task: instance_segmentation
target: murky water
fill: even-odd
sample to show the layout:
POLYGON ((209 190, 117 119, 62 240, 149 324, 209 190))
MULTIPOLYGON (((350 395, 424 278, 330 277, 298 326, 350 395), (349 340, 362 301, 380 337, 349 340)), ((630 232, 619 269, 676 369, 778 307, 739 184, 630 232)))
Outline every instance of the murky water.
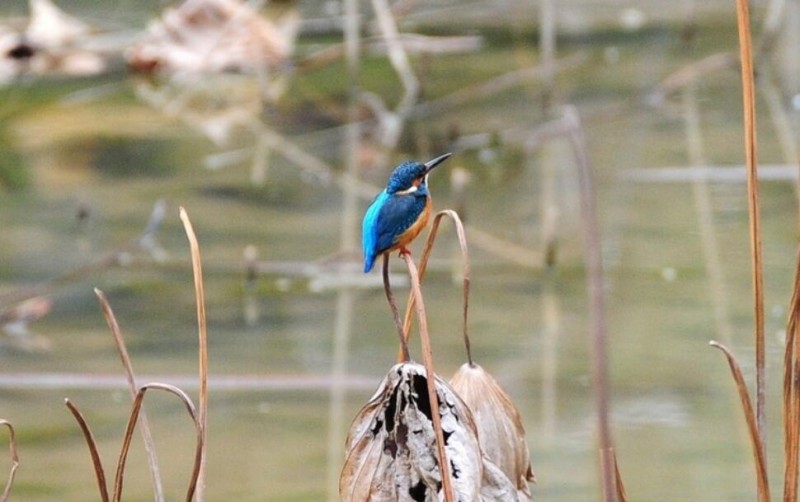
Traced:
MULTIPOLYGON (((0 290, 5 308, 31 288, 51 311, 21 335, 4 335, 0 359, 0 414, 17 428, 22 463, 13 494, 20 500, 87 500, 96 494, 94 474, 80 431, 62 401, 67 396, 81 408, 97 437, 110 479, 130 407, 118 357, 92 288, 104 290, 118 316, 139 380, 172 382, 196 395, 197 333, 191 267, 177 207, 186 207, 200 240, 206 276, 211 382, 207 491, 209 500, 322 500, 334 493, 347 425, 395 359, 396 335, 376 272, 366 283, 358 271, 355 242, 342 253, 342 229, 358 225, 343 214, 345 190, 333 180, 342 175, 346 79, 343 64, 293 75, 290 90, 277 105, 251 115, 265 128, 233 127, 226 139, 215 135, 215 124, 165 110, 189 91, 131 79, 122 69, 94 78, 25 80, 0 89, 0 170, 7 188, 0 198, 0 290), (135 243, 158 200, 167 203, 163 221, 146 249, 135 243), (294 163, 288 143, 331 166, 324 172, 294 163), (247 282, 245 248, 254 247, 263 272, 247 282), (342 372, 343 401, 332 406, 331 374, 342 372), (257 139, 280 135, 265 164, 257 139), (344 288, 335 266, 350 262, 355 266, 344 288), (109 266, 91 266, 122 246, 126 250, 109 266)), ((638 103, 662 78, 694 59, 737 46, 733 13, 723 10, 700 18, 694 42, 681 41, 679 25, 652 24, 634 32, 607 27, 559 40, 559 54, 584 58, 557 76, 554 100, 576 105, 583 118, 597 184, 607 290, 613 427, 621 473, 634 500, 752 500, 756 485, 743 421, 725 360, 707 342, 716 338, 732 347, 752 380, 752 304, 744 179, 737 174, 705 182, 692 176, 691 167, 742 165, 743 155, 738 69, 722 70, 668 96, 659 108, 638 103), (659 168, 679 166, 686 175, 664 179, 659 168)), ((410 123, 392 162, 454 148, 455 156, 431 180, 436 207, 463 206, 471 230, 472 287, 470 328, 475 359, 499 379, 522 411, 539 483, 534 492, 542 501, 596 500, 598 482, 582 239, 575 165, 568 143, 559 138, 527 153, 520 142, 543 123, 540 84, 531 82, 410 123), (535 266, 544 249, 545 222, 556 222, 557 266, 547 272, 535 266), (450 173, 459 167, 472 175, 462 201, 449 184, 450 173), (470 137, 495 132, 500 140, 475 148, 470 137), (456 127, 462 136, 455 146, 443 140, 456 127)), ((761 185, 766 287, 771 475, 777 487, 781 463, 779 398, 783 337, 797 242, 797 201, 791 172, 761 185)), ((413 60, 424 72, 425 97, 431 100, 536 62, 535 33, 486 27, 483 51, 413 60)), ((441 236, 424 290, 437 366, 443 375, 451 375, 465 359, 460 337, 461 291, 453 276, 456 243, 450 230, 441 236)), ((154 393, 146 401, 169 500, 181 498, 189 477, 194 434, 179 402, 154 393)), ((193 99, 216 110, 247 110, 257 88, 245 77, 206 80, 193 99)), ((400 96, 401 87, 384 60, 374 56, 363 61, 362 87, 385 95, 400 96)), ((785 165, 773 119, 762 95, 759 104, 761 162, 785 165)), ((147 500, 152 492, 143 453, 138 443, 128 463, 125 498, 147 500)), ((139 27, 150 12, 121 2, 108 13, 112 26, 139 27)), ((365 163, 357 177, 378 189, 390 169, 365 163)), ((302 52, 331 41, 299 37, 302 52)), ((369 200, 359 197, 357 220, 369 200)), ((783 107, 791 126, 798 114, 783 107)))

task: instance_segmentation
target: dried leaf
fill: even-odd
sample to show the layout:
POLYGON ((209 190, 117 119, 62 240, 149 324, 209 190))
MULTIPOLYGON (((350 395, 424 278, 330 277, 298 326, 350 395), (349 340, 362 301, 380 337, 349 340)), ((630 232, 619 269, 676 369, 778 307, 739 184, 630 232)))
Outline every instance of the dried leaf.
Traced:
POLYGON ((530 457, 521 416, 511 399, 494 378, 479 365, 464 363, 450 381, 452 387, 470 408, 476 424, 483 451, 516 486, 519 500, 533 500, 528 483, 535 480, 530 461, 530 457))
MULTIPOLYGON (((347 441, 347 457, 340 479, 339 490, 343 501, 438 501, 442 487, 436 452, 436 447, 427 392, 427 379, 424 367, 415 363, 402 363, 392 367, 374 395, 359 413, 351 426, 347 441)), ((458 500, 507 501, 516 499, 514 484, 481 451, 474 421, 470 410, 447 383, 436 376, 435 383, 440 405, 439 412, 445 437, 445 446, 453 481, 453 489, 458 500)))

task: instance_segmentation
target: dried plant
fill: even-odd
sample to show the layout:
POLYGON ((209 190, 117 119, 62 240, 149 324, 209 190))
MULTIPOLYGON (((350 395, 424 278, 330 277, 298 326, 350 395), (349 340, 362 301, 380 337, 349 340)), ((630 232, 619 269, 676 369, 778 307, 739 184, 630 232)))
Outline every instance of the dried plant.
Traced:
POLYGON ((783 400, 784 435, 784 451, 785 455, 784 474, 784 502, 797 502, 798 498, 797 488, 799 471, 798 466, 798 456, 800 452, 800 340, 798 340, 798 332, 800 328, 800 253, 798 253, 795 275, 793 295, 790 304, 790 310, 786 333, 786 345, 784 359, 783 400))
POLYGON ((180 214, 190 244, 198 315, 199 345, 199 411, 187 394, 177 387, 163 383, 149 383, 137 388, 131 362, 120 330, 112 310, 104 294, 100 290, 95 290, 115 339, 132 393, 133 402, 115 473, 113 491, 110 497, 109 493, 105 473, 96 442, 87 421, 78 408, 67 398, 66 405, 77 421, 82 431, 89 450, 96 476, 101 500, 117 502, 122 498, 123 484, 127 457, 137 422, 142 424, 145 446, 148 452, 156 499, 158 501, 165 500, 160 484, 160 477, 148 426, 142 415, 142 408, 146 392, 150 389, 162 390, 177 396, 183 403, 192 421, 197 436, 192 474, 187 491, 186 498, 187 502, 194 500, 202 501, 204 497, 204 467, 206 443, 208 387, 208 363, 206 321, 201 261, 199 246, 186 211, 181 207, 180 214))
POLYGON ((0 426, 4 426, 8 429, 9 435, 9 445, 11 460, 11 466, 7 482, 6 483, 5 488, 0 496, 0 502, 5 502, 9 498, 19 464, 19 459, 16 441, 15 431, 11 423, 4 419, 0 419, 0 426))
POLYGON ((453 490, 457 500, 507 501, 516 499, 516 488, 492 461, 483 454, 478 439, 478 433, 471 411, 451 387, 439 377, 435 377, 436 394, 439 403, 438 412, 434 416, 429 405, 426 368, 411 362, 394 365, 380 384, 376 393, 357 415, 351 427, 346 444, 348 453, 340 480, 340 495, 344 501, 410 501, 414 500, 439 501, 443 491, 442 478, 434 451, 436 441, 432 418, 439 415, 446 436, 445 445, 448 462, 453 474, 453 490))
MULTIPOLYGON (((758 498, 759 502, 768 502, 770 498, 765 441, 765 354, 763 276, 757 171, 755 105, 755 88, 749 10, 747 0, 736 0, 744 117, 744 141, 747 172, 747 188, 749 228, 754 296, 756 390, 754 412, 747 387, 736 359, 728 349, 712 340, 711 345, 722 350, 726 357, 736 383, 751 440, 756 467, 758 498)), ((784 393, 786 418, 785 426, 787 438, 796 426, 788 420, 797 418, 790 409, 791 387, 787 390, 785 381, 784 393)), ((791 445, 786 442, 787 470, 793 465, 794 473, 786 473, 786 484, 796 481, 796 459, 791 459, 791 445)), ((792 362, 789 352, 793 351, 794 337, 790 333, 792 344, 787 343, 785 379, 791 377, 793 370, 787 366, 792 362)), ((795 492, 795 487, 787 490, 785 496, 795 492)), ((795 327, 790 319, 790 328, 795 327)))
MULTIPOLYGON (((532 500, 528 482, 534 480, 527 443, 520 413, 510 398, 491 375, 473 361, 468 328, 470 277, 469 257, 465 230, 458 213, 452 210, 443 210, 436 214, 420 262, 420 278, 426 269, 433 245, 440 228, 441 220, 446 216, 452 220, 455 227, 462 258, 463 303, 462 318, 462 331, 468 362, 464 364, 449 383, 471 410, 475 421, 483 451, 503 472, 515 485, 520 500, 532 500)), ((406 314, 406 323, 404 328, 408 337, 411 318, 411 308, 414 304, 414 296, 409 297, 409 308, 406 314)))
POLYGON ((185 392, 174 386, 161 383, 151 383, 140 387, 136 395, 129 418, 117 466, 112 502, 120 502, 122 495, 124 473, 127 457, 134 430, 141 410, 145 393, 150 389, 158 389, 166 391, 178 396, 185 406, 195 427, 197 437, 195 451, 195 459, 191 477, 187 491, 186 501, 191 502, 200 486, 200 477, 202 473, 202 463, 204 456, 205 442, 203 432, 202 423, 191 400, 185 392))
MULTIPOLYGON (((134 400, 137 392, 134 370, 126 347, 122 333, 112 309, 104 293, 95 287, 95 293, 99 301, 108 325, 112 332, 126 376, 131 396, 134 400)), ((139 419, 144 446, 151 472, 155 499, 160 500, 164 499, 163 487, 159 471, 157 458, 154 444, 148 421, 143 409, 139 419)))
POLYGON ((200 468, 198 475, 198 489, 197 498, 198 502, 202 502, 204 498, 205 486, 205 451, 202 445, 206 445, 207 431, 208 397, 208 355, 207 332, 204 289, 203 280, 201 255, 197 238, 187 212, 181 206, 180 211, 180 217, 189 241, 192 263, 198 322, 198 360, 199 408, 197 419, 201 433, 200 468))
POLYGON ((515 485, 519 500, 533 500, 528 483, 536 479, 531 467, 530 456, 521 415, 511 399, 494 378, 479 365, 464 363, 451 379, 450 384, 471 410, 479 433, 480 441, 483 451, 504 473, 515 485))
POLYGON ((80 411, 69 399, 65 399, 65 404, 78 423, 88 447, 97 479, 99 493, 101 498, 102 502, 109 502, 109 498, 108 489, 104 470, 97 446, 96 442, 87 421, 80 411))
POLYGON ((744 413, 749 435, 753 449, 753 453, 755 461, 758 487, 759 502, 767 502, 770 500, 766 461, 761 445, 763 444, 758 428, 757 419, 750 399, 749 392, 740 368, 733 354, 724 346, 714 341, 710 341, 710 345, 721 350, 724 354, 728 362, 733 377, 736 383, 738 392, 744 413))

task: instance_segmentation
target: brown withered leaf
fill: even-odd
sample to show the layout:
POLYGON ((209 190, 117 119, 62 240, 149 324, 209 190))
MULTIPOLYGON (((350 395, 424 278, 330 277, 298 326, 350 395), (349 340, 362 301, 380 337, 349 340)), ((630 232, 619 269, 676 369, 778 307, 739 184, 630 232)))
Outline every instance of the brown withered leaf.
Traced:
POLYGON ((481 445, 484 452, 514 484, 518 492, 519 501, 533 500, 528 483, 535 480, 530 461, 530 457, 520 413, 508 395, 491 375, 479 365, 464 363, 450 381, 451 386, 461 397, 472 412, 476 424, 481 445))
MULTIPOLYGON (((415 363, 402 363, 392 367, 374 395, 358 414, 351 427, 347 440, 347 456, 340 479, 339 487, 340 497, 347 502, 439 501, 442 487, 428 397, 425 367, 415 363)), ((445 381, 436 376, 435 381, 446 451, 453 483, 454 494, 457 500, 495 502, 517 500, 516 489, 511 481, 481 452, 476 427, 470 411, 461 399, 445 381)))

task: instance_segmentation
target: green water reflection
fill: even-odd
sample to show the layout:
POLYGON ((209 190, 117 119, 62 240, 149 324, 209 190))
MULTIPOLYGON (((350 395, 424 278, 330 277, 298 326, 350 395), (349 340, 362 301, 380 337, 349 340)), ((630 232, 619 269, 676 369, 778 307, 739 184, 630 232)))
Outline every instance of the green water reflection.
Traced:
MULTIPOLYGON (((270 158, 265 186, 253 185, 253 131, 236 127, 223 145, 214 144, 194 125, 169 116, 141 100, 141 83, 119 71, 93 79, 24 81, 0 89, 0 294, 16 291, 93 262, 141 233, 157 200, 167 200, 166 216, 155 236, 163 255, 132 247, 127 265, 106 267, 45 292, 53 311, 29 328, 51 348, 25 351, 6 340, 0 353, 1 375, 89 374, 103 380, 122 371, 92 287, 105 291, 123 329, 136 372, 166 381, 197 371, 195 305, 187 243, 178 216, 178 205, 187 208, 200 240, 205 265, 211 372, 215 376, 326 377, 332 373, 340 292, 320 287, 322 272, 306 274, 302 264, 340 262, 343 190, 274 153, 270 158), (260 261, 288 264, 288 269, 266 273, 246 284, 244 249, 255 245, 260 261), (243 148, 244 154, 225 168, 209 169, 210 158, 243 148)), ((629 169, 690 166, 685 99, 696 100, 705 160, 710 165, 742 164, 740 88, 735 68, 698 82, 694 95, 671 94, 662 108, 641 106, 637 98, 678 67, 709 53, 736 48, 732 13, 723 10, 701 21, 693 45, 681 41, 679 28, 668 23, 633 32, 604 27, 597 35, 565 36, 558 46, 565 55, 584 52, 585 62, 557 77, 556 99, 575 104, 583 115, 596 177, 605 257, 613 396, 612 423, 622 475, 633 500, 752 500, 755 488, 751 456, 728 367, 707 341, 719 338, 734 349, 752 379, 750 268, 744 181, 643 183, 624 176, 629 169), (708 203, 715 254, 710 252, 701 201, 708 203)), ((557 268, 547 271, 519 266, 479 246, 472 248, 471 334, 475 359, 499 379, 522 411, 539 482, 535 496, 550 501, 594 500, 598 493, 585 286, 575 170, 569 148, 559 140, 527 156, 518 142, 501 141, 492 147, 458 149, 450 163, 471 173, 465 205, 470 225, 538 254, 542 247, 544 165, 553 165, 559 239, 557 268)), ((328 388, 211 389, 207 500, 324 500, 345 453, 329 453, 329 438, 343 442, 346 426, 394 360, 396 338, 381 288, 367 287, 352 290, 353 313, 346 350, 345 374, 362 379, 346 391, 340 423, 332 421, 328 388)), ((108 470, 112 473, 128 412, 128 394, 122 389, 34 388, 0 387, 0 416, 16 424, 22 463, 13 494, 19 500, 87 500, 95 495, 95 480, 80 431, 62 403, 65 396, 77 403, 92 425, 108 470)), ((762 183, 769 375, 770 466, 776 484, 780 474, 779 411, 782 341, 797 238, 796 196, 790 180, 762 183)), ((344 132, 333 109, 343 109, 346 93, 343 64, 296 75, 285 100, 256 115, 268 126, 340 171, 344 132)), ((455 124, 463 135, 528 131, 543 123, 540 86, 533 83, 410 123, 393 160, 424 155, 418 144, 443 148, 455 124)), ((535 61, 535 33, 528 28, 511 35, 490 24, 484 51, 414 60, 425 72, 426 99, 434 99, 535 61)), ((442 238, 424 289, 438 368, 448 376, 464 361, 460 335, 461 294, 447 263, 455 248, 451 232, 442 238)), ((147 403, 169 500, 181 498, 189 477, 194 435, 179 403, 155 394, 147 403)), ((396 99, 402 91, 385 60, 371 56, 363 62, 362 87, 396 99)), ((130 457, 125 494, 131 500, 147 500, 152 494, 143 453, 137 445, 130 457)), ((141 26, 150 11, 122 1, 109 13, 119 24, 141 26)), ((783 163, 776 138, 766 117, 759 145, 762 163, 783 163)), ((430 181, 439 209, 457 203, 444 170, 430 181)), ((244 101, 252 89, 246 79, 227 78, 204 89, 238 89, 244 101)), ((364 167, 358 177, 377 186, 389 169, 364 167)), ((301 47, 330 42, 301 36, 301 47)))

